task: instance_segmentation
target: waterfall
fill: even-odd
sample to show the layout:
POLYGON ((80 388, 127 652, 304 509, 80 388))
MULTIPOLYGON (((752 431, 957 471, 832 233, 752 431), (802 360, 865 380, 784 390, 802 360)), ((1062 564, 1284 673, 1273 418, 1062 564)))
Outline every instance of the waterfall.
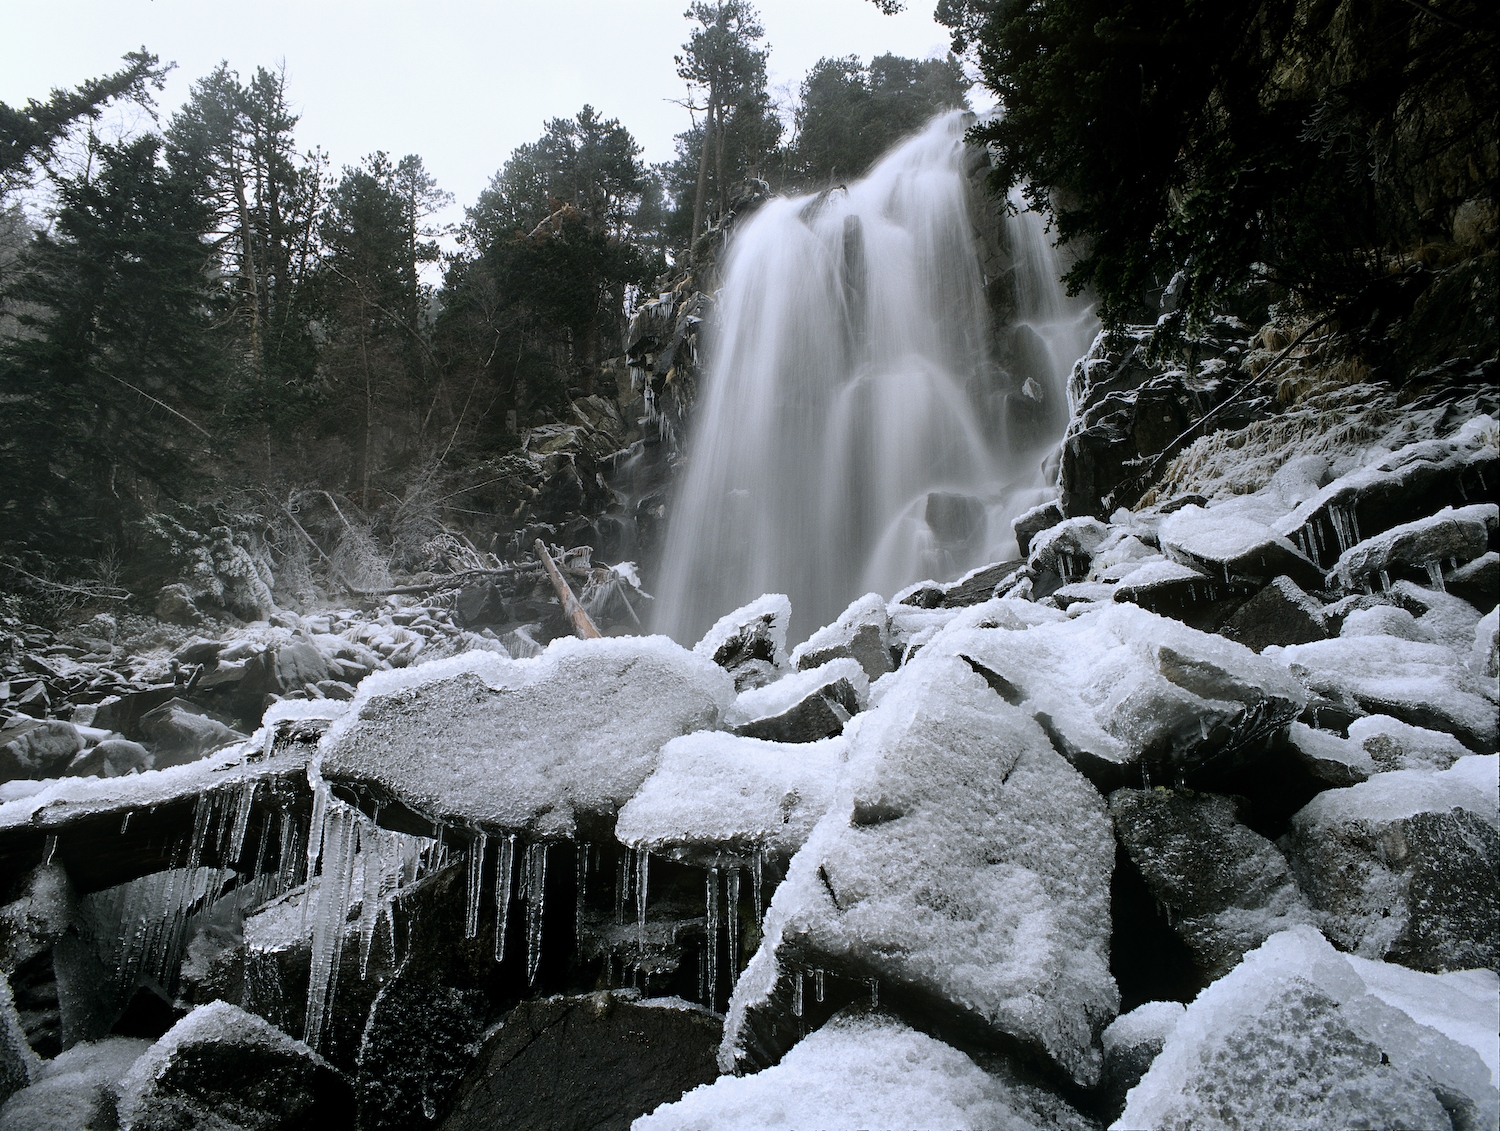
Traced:
POLYGON ((1087 309, 1062 297, 1055 254, 1037 216, 1022 214, 1006 222, 999 259, 1011 261, 989 281, 1011 296, 1005 329, 997 336, 965 165, 975 156, 962 142, 969 116, 953 111, 894 148, 860 181, 819 195, 771 199, 743 224, 730 243, 708 350, 703 392, 689 436, 686 469, 670 519, 658 587, 657 629, 690 643, 719 616, 767 591, 789 594, 798 632, 829 622, 855 596, 872 589, 886 594, 921 578, 949 579, 978 564, 1016 554, 1008 520, 1043 496, 1038 456, 1063 434, 1067 375, 1095 329, 1087 309))

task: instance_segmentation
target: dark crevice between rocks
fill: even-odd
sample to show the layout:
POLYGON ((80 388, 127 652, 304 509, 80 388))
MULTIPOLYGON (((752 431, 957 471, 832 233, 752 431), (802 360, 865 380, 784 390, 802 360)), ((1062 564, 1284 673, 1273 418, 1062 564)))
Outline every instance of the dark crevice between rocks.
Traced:
POLYGON ((1026 696, 1021 690, 997 673, 967 655, 960 655, 961 659, 1010 705, 1019 706, 1026 696))
POLYGON ((1148 1001, 1190 1002, 1207 985, 1198 972, 1193 955, 1170 926, 1165 912, 1123 847, 1117 844, 1115 865, 1111 881, 1111 911, 1113 930, 1110 959, 1111 969, 1121 995, 1120 1011, 1121 1015, 1148 1001))

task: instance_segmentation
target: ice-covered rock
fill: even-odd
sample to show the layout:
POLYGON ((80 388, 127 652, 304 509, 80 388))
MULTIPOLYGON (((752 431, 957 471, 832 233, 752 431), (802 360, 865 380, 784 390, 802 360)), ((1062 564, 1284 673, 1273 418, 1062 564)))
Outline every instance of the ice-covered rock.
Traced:
POLYGON ((881 1014, 850 1012, 838 1015, 791 1050, 777 1066, 747 1077, 724 1076, 634 1121, 631 1131, 788 1131, 806 1127, 853 1128, 958 1127, 1016 1131, 1045 1127, 1068 1131, 1085 1131, 1093 1123, 1041 1088, 987 1073, 960 1051, 881 1014))
POLYGON ((1485 694, 1493 700, 1500 697, 1497 693, 1496 679, 1500 672, 1500 608, 1490 610, 1475 627, 1474 639, 1467 657, 1469 669, 1481 680, 1481 687, 1485 694))
POLYGON ((1456 511, 1450 506, 1424 518, 1392 527, 1351 547, 1339 556, 1335 570, 1345 587, 1350 588, 1401 567, 1416 567, 1423 571, 1435 563, 1440 579, 1444 562, 1451 561, 1467 563, 1486 553, 1493 529, 1500 525, 1500 508, 1491 503, 1465 505, 1456 511))
POLYGON ((1323 571, 1287 539, 1234 506, 1204 507, 1189 505, 1163 518, 1159 532, 1162 549, 1171 558, 1203 569, 1210 575, 1227 582, 1236 577, 1264 580, 1286 575, 1303 588, 1323 586, 1323 571))
POLYGON ((1238 822, 1236 803, 1228 797, 1158 788, 1151 790, 1122 789, 1110 794, 1109 805, 1118 840, 1208 980, 1222 976, 1239 962, 1244 953, 1279 931, 1314 919, 1283 856, 1271 842, 1238 822))
POLYGON ((593 639, 559 638, 534 660, 507 660, 492 653, 471 653, 404 672, 374 675, 363 682, 356 700, 326 736, 320 754, 322 777, 433 818, 560 837, 592 822, 612 825, 614 816, 655 767, 660 748, 674 737, 716 726, 733 697, 733 680, 722 668, 663 637, 593 639))
POLYGON ((773 683, 742 692, 728 710, 724 722, 738 734, 778 742, 811 742, 840 733, 848 720, 864 706, 868 699, 869 681, 864 669, 853 658, 841 657, 816 668, 790 674, 773 683))
POLYGON ((1011 526, 1016 539, 1018 550, 1023 557, 1029 557, 1032 543, 1036 536, 1062 522, 1064 517, 1059 501, 1054 500, 1031 508, 1012 520, 1011 526))
POLYGON ((1151 1001, 1117 1017, 1103 1032, 1101 1039, 1104 1055, 1104 1071, 1102 1085, 1106 1104, 1111 1114, 1117 1115, 1123 1110, 1127 1094, 1143 1077, 1184 1015, 1184 1004, 1174 1001, 1151 1001))
POLYGON ((114 1088, 151 1044, 146 1040, 113 1036, 97 1042, 77 1044, 51 1060, 38 1064, 30 1085, 0 1106, 0 1131, 84 1131, 117 1127, 114 1088))
POLYGON ((1298 644, 1328 638, 1322 603, 1308 594, 1288 576, 1277 577, 1236 610, 1224 627, 1224 634, 1258 652, 1271 645, 1298 644))
POLYGON ((1438 643, 1427 627, 1418 624, 1416 618, 1406 609, 1391 605, 1379 605, 1372 607, 1351 610, 1343 619, 1339 633, 1340 637, 1377 636, 1390 636, 1421 643, 1438 643))
POLYGON ((85 745, 83 738, 71 723, 58 720, 22 720, 0 732, 4 742, 0 747, 0 782, 21 779, 39 780, 61 776, 72 759, 85 745))
POLYGON ((173 1131, 185 1127, 222 1128, 226 1131, 268 1131, 295 1126, 351 1127, 354 1120, 354 1095, 340 1074, 305 1046, 254 1015, 221 1000, 196 1008, 139 1057, 120 1084, 119 1116, 121 1131, 173 1131))
POLYGON ((1093 554, 1109 535, 1109 527, 1094 517, 1082 516, 1064 520, 1034 535, 1030 544, 1027 565, 1035 571, 1047 570, 1055 573, 1065 581, 1085 578, 1088 573, 1093 554))
POLYGON ((1361 745, 1337 734, 1309 726, 1299 721, 1291 724, 1288 735, 1289 744, 1300 762, 1316 780, 1335 787, 1346 787, 1366 780, 1379 770, 1370 756, 1361 745))
POLYGON ((1422 970, 1449 970, 1484 965, 1493 967, 1500 958, 1500 912, 1494 880, 1500 861, 1500 819, 1497 815, 1496 756, 1468 755, 1446 771, 1402 770, 1375 774, 1365 783, 1321 793, 1293 817, 1289 855, 1305 896, 1319 913, 1323 930, 1342 947, 1366 957, 1384 959, 1422 970))
POLYGON ((832 624, 820 629, 793 651, 790 662, 800 670, 819 667, 836 658, 851 657, 859 662, 870 680, 874 681, 894 667, 891 655, 890 620, 884 599, 878 594, 870 593, 853 601, 832 624))
POLYGON ((1468 652, 1475 627, 1481 618, 1479 610, 1462 598, 1437 589, 1417 584, 1409 580, 1400 580, 1391 585, 1386 595, 1396 605, 1408 611, 1416 618, 1419 628, 1429 633, 1437 641, 1462 656, 1468 652))
POLYGON ((1349 728, 1349 739, 1361 748, 1379 771, 1414 769, 1446 770, 1471 752, 1452 735, 1407 724, 1385 715, 1371 715, 1354 721, 1349 728))
POLYGON ((79 776, 118 777, 153 769, 155 757, 141 744, 121 738, 110 738, 82 751, 69 762, 65 772, 65 776, 79 776))
POLYGON ((139 724, 141 731, 151 746, 154 765, 164 768, 191 762, 216 749, 241 740, 246 737, 208 714, 204 709, 184 700, 174 699, 142 715, 139 724))
POLYGON ((637 794, 620 811, 615 834, 624 844, 659 855, 709 865, 725 857, 748 860, 757 849, 788 861, 831 806, 849 743, 844 737, 791 745, 717 732, 703 731, 672 740, 663 748, 658 765, 637 794))
POLYGON ((947 1025, 1052 1061, 1086 1085, 1097 1081, 1101 1059, 1096 1036, 1117 1009, 1118 995, 1108 968, 1109 887, 1115 847, 1101 797, 1058 755, 1033 719, 1011 705, 959 657, 922 652, 876 708, 862 718, 837 802, 798 852, 768 911, 762 946, 735 988, 720 1065, 729 1068, 773 1063, 796 1041, 796 1019, 786 1015, 804 968, 826 969, 847 979, 878 979, 886 999, 911 1019, 947 1025))
POLYGON ((1444 577, 1444 587, 1449 592, 1473 605, 1483 613, 1494 609, 1500 597, 1500 552, 1490 550, 1476 559, 1446 573, 1444 577))
POLYGON ((1367 713, 1387 714, 1411 725, 1453 734, 1472 750, 1487 752, 1496 750, 1496 714, 1494 704, 1484 696, 1481 682, 1466 668, 1460 666, 1452 651, 1440 645, 1411 641, 1388 635, 1342 637, 1297 645, 1267 648, 1262 654, 1269 661, 1286 666, 1310 691, 1335 700, 1348 697, 1367 713))
POLYGON ((1104 790, 1141 781, 1141 766, 1159 781, 1170 781, 1217 761, 1232 759, 1297 716, 1308 700, 1304 689, 1272 663, 1240 645, 1153 614, 1130 603, 1117 603, 1077 618, 1015 631, 950 626, 924 649, 963 657, 1008 700, 1038 720, 1062 754, 1104 790))
POLYGON ((1141 1082, 1131 1092, 1115 1129, 1368 1127, 1473 1128, 1493 1126, 1500 1112, 1490 1064, 1468 1041, 1496 1020, 1496 983, 1490 971, 1435 976, 1420 974, 1340 954, 1312 927, 1299 927, 1274 936, 1190 1004, 1141 1082), (1408 996, 1422 1002, 1407 1011, 1408 996))
POLYGON ((694 647, 694 653, 708 658, 734 675, 736 689, 740 691, 761 686, 776 679, 787 666, 786 637, 791 614, 790 600, 783 594, 767 594, 719 619, 694 647))

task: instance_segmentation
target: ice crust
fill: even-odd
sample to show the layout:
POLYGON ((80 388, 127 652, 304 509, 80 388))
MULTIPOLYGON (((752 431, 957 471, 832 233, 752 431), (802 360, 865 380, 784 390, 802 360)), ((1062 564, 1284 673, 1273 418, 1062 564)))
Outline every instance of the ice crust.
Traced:
POLYGON ((1451 1127, 1439 1090, 1450 1103, 1455 1092, 1473 1105, 1474 1127, 1493 1126, 1500 1115, 1500 1100, 1485 1053, 1492 1053, 1492 1042, 1477 1050, 1461 1039, 1487 1025, 1494 1032, 1494 998, 1486 1002, 1465 992, 1482 979, 1429 975, 1363 962, 1338 953, 1314 928, 1300 926, 1273 936, 1229 974, 1207 988, 1188 1007, 1146 1075, 1132 1091, 1115 1129, 1228 1127, 1301 1129, 1312 1127, 1451 1127), (1420 1020, 1402 1008, 1402 998, 1416 994, 1425 1002, 1420 1020))
POLYGON ((624 844, 656 854, 710 863, 722 855, 748 859, 756 848, 789 860, 830 807, 850 744, 843 735, 812 743, 778 743, 707 730, 675 739, 664 746, 657 768, 619 814, 615 834, 624 844))
POLYGON ((113 1089, 151 1045, 147 1040, 122 1037, 112 1037, 96 1042, 79 1044, 40 1064, 29 1087, 13 1095, 0 1109, 0 1131, 73 1131, 92 1126, 104 1126, 96 1120, 114 1106, 113 1089))
POLYGON ((1483 554, 1487 548, 1491 529, 1500 523, 1500 507, 1488 503, 1470 505, 1455 510, 1451 507, 1409 523, 1401 524, 1357 544, 1341 554, 1335 568, 1346 587, 1372 574, 1401 564, 1420 565, 1453 557, 1466 562, 1483 554))
POLYGON ((1029 1131, 1038 1126, 1034 1112, 1004 1082, 983 1071, 963 1053, 886 1016, 839 1015, 802 1041, 775 1067, 747 1077, 723 1076, 634 1121, 631 1131, 792 1131, 807 1128, 983 1128, 987 1131, 1029 1131))
POLYGON ((815 668, 789 674, 772 683, 740 693, 725 714, 724 721, 727 726, 737 726, 755 720, 778 716, 791 709, 822 688, 840 679, 846 679, 854 689, 861 707, 868 702, 870 681, 859 662, 850 657, 839 657, 815 668))
POLYGON ((1348 728, 1349 737, 1380 770, 1418 769, 1446 770, 1459 760, 1470 755, 1470 751, 1452 735, 1408 724, 1386 715, 1371 715, 1353 721, 1348 728))
POLYGON ((721 1064, 734 1057, 738 1031, 770 993, 784 960, 900 983, 987 1028, 1043 1051, 1083 1083, 1097 1080, 1101 1059, 1096 1035, 1114 1014, 1119 998, 1108 968, 1110 879, 1115 843, 1101 797, 1053 748, 1037 723, 1002 698, 960 658, 922 652, 875 709, 862 717, 837 801, 797 854, 768 911, 762 948, 734 992, 721 1064))
POLYGON ((1150 1043, 1163 1043, 1172 1034, 1184 1015, 1185 1009, 1183 1003, 1172 1001, 1150 1001, 1118 1017, 1104 1030, 1101 1039, 1106 1055, 1118 1049, 1127 1049, 1150 1043))
POLYGON ((1242 508, 1231 505, 1206 509, 1196 505, 1188 505, 1164 517, 1159 528, 1159 538, 1163 549, 1183 555, 1194 561, 1223 565, 1252 557, 1263 566, 1275 561, 1274 550, 1307 562, 1307 567, 1316 571, 1316 567, 1287 539, 1243 512, 1242 508))
POLYGON ((1445 813, 1458 808, 1474 813, 1493 826, 1500 828, 1500 817, 1497 813, 1497 791, 1500 787, 1497 771, 1500 755, 1466 755, 1447 770, 1436 772, 1421 769, 1403 770, 1373 775, 1369 780, 1345 789, 1323 791, 1293 817, 1294 827, 1309 831, 1313 825, 1335 825, 1358 821, 1372 825, 1384 824, 1426 812, 1445 813))
POLYGON ((661 636, 586 640, 559 638, 535 659, 508 660, 491 653, 472 653, 416 668, 367 677, 346 715, 334 724, 320 746, 320 772, 325 779, 373 782, 428 817, 513 830, 536 829, 542 821, 548 834, 571 835, 578 814, 612 817, 654 769, 660 748, 674 737, 718 725, 734 694, 732 677, 708 660, 661 636))

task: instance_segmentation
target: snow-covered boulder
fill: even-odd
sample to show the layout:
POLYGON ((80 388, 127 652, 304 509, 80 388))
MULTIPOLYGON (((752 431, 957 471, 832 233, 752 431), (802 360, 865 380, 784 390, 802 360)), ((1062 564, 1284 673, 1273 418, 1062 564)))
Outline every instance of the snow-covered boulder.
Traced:
POLYGON ((1469 755, 1446 771, 1407 770, 1379 773, 1360 784, 1319 794, 1293 817, 1289 857, 1303 891, 1320 916, 1322 928, 1340 946, 1367 957, 1385 959, 1423 970, 1446 970, 1500 963, 1500 909, 1494 879, 1500 862, 1500 819, 1497 815, 1497 756, 1469 755))
POLYGON ((1396 526, 1354 545, 1340 555, 1334 568, 1345 588, 1351 588, 1400 567, 1414 567, 1428 571, 1429 576, 1441 577, 1444 563, 1451 560, 1466 563, 1487 552, 1492 530, 1500 524, 1500 508, 1493 503, 1472 504, 1455 510, 1450 506, 1426 517, 1396 526))
POLYGON ((660 747, 677 736, 716 726, 733 697, 733 680, 722 668, 663 637, 593 639, 559 638, 535 659, 509 660, 489 652, 473 653, 402 672, 381 673, 364 680, 355 701, 325 737, 319 753, 322 777, 433 818, 553 836, 571 836, 582 824, 612 825, 614 816, 655 767, 660 747))
POLYGON ((773 683, 742 692, 726 713, 725 724, 740 735, 780 742, 811 742, 841 733, 846 722, 868 701, 869 680, 863 668, 852 657, 833 659, 822 666, 787 675, 773 683))
POLYGON ((1482 683, 1466 668, 1460 665, 1451 650, 1439 644, 1417 642, 1390 635, 1353 636, 1266 649, 1261 656, 1290 670, 1310 691, 1334 700, 1349 698, 1366 712, 1388 715, 1412 725, 1453 734, 1471 750, 1489 752, 1496 750, 1497 728, 1495 705, 1484 696, 1482 683))
POLYGON ((1244 955, 1277 932, 1314 919, 1285 860, 1273 843, 1238 822, 1235 802, 1226 796, 1161 789, 1149 790, 1120 789, 1109 796, 1109 806, 1118 839, 1199 968, 1210 981, 1230 971, 1244 955))
POLYGON ((1224 634, 1258 652, 1271 645, 1284 645, 1304 643, 1325 638, 1329 635, 1321 602, 1307 593, 1289 577, 1278 576, 1235 611, 1224 627, 1224 634))
POLYGON ((786 637, 791 614, 790 600, 783 594, 767 594, 719 619, 693 648, 694 654, 707 657, 734 676, 736 690, 742 691, 761 686, 776 679, 787 666, 786 637))
POLYGON ((1470 751, 1452 735, 1406 724, 1387 715, 1371 715, 1354 721, 1349 728, 1349 739, 1360 747, 1379 771, 1410 769, 1446 770, 1460 759, 1469 755, 1470 751))
POLYGON ((121 1131, 175 1131, 182 1127, 223 1128, 227 1131, 267 1131, 294 1126, 351 1126, 355 1100, 350 1086, 336 1070, 304 1045, 234 1005, 221 1001, 200 1006, 180 1021, 140 1057, 120 1083, 119 1118, 121 1131))
POLYGON ((1149 1001, 1117 1017, 1104 1031, 1101 1037, 1105 1061, 1102 1087, 1109 1110, 1116 1115, 1123 1109, 1128 1092, 1139 1082, 1159 1054, 1184 1014, 1184 1004, 1174 1001, 1149 1001))
POLYGON ((1066 581, 1083 578, 1087 575, 1094 552, 1109 536, 1110 530, 1106 524, 1093 517, 1083 516, 1064 520, 1034 535, 1030 543, 1027 565, 1034 571, 1051 571, 1066 581))
POLYGON ((97 1042, 77 1044, 48 1061, 37 1064, 29 1086, 15 1093, 0 1108, 0 1131, 80 1131, 91 1128, 116 1127, 114 1088, 151 1044, 146 1040, 113 1036, 97 1042))
POLYGON ((634 1121, 632 1131, 790 1131, 807 1127, 856 1128, 956 1127, 1016 1131, 1044 1127, 1067 1131, 1085 1131, 1095 1124, 1043 1089, 984 1071, 965 1054, 888 1016, 851 1011, 838 1015, 791 1050, 777 1066, 747 1077, 723 1076, 634 1121))
POLYGON ((1292 722, 1288 732, 1288 743, 1297 760, 1315 780, 1336 787, 1347 787, 1366 780, 1379 769, 1363 746, 1330 731, 1315 728, 1300 722, 1292 722))
POLYGON ((832 624, 820 629, 793 651, 791 661, 797 669, 804 670, 821 666, 836 658, 850 657, 858 661, 870 680, 874 681, 894 667, 891 655, 890 621, 885 601, 879 594, 871 593, 853 601, 832 624))
POLYGON ((766 915, 763 944, 734 990, 721 1065, 727 1069, 774 1063, 798 1037, 790 1003, 805 967, 860 981, 874 978, 909 1017, 946 1024, 1046 1057, 1084 1084, 1097 1082, 1101 1058, 1096 1036, 1116 1011, 1118 995, 1108 967, 1109 885, 1115 843, 1100 795, 1054 750, 1043 731, 1026 713, 1010 705, 962 659, 922 652, 876 708, 861 719, 838 800, 797 854, 766 915))
POLYGON ((619 814, 616 837, 631 847, 708 866, 726 857, 748 860, 757 849, 783 861, 790 859, 831 805, 849 744, 843 737, 796 744, 771 742, 719 732, 703 731, 672 740, 663 748, 657 768, 619 814))
POLYGON ((1131 1091, 1117 1130, 1215 1128, 1301 1129, 1319 1127, 1481 1128, 1494 1126, 1500 1110, 1494 1082, 1497 981, 1491 970, 1435 976, 1340 954, 1313 928, 1299 927, 1274 936, 1189 1005, 1140 1083, 1131 1091))
POLYGON ((1206 509, 1197 505, 1188 505, 1163 518, 1158 532, 1163 551, 1175 560, 1202 568, 1210 575, 1228 582, 1235 577, 1252 578, 1267 581, 1277 576, 1287 576, 1303 588, 1323 586, 1323 571, 1286 538, 1232 505, 1206 509))
POLYGON ((1142 768, 1157 781, 1172 781, 1211 762, 1231 759, 1296 718, 1308 701, 1305 689, 1274 664, 1242 646, 1126 603, 1117 603, 1080 616, 1019 631, 951 626, 925 648, 965 659, 1009 701, 1037 720, 1064 756, 1104 790, 1141 782, 1142 768))

